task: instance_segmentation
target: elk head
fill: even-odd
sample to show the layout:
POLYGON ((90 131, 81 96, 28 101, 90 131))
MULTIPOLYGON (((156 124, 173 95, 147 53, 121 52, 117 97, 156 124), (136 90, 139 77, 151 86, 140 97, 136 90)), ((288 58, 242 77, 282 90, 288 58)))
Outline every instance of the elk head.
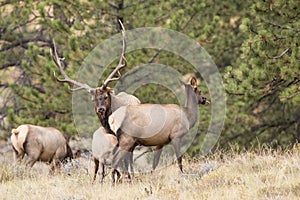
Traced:
POLYGON ((197 98, 198 104, 210 104, 210 100, 209 102, 206 97, 202 96, 201 92, 202 94, 201 89, 200 91, 197 87, 197 79, 194 77, 193 76, 190 82, 190 86, 191 85, 197 98))
POLYGON ((94 106, 95 111, 99 118, 104 118, 110 115, 111 113, 111 95, 112 91, 111 89, 107 87, 104 89, 100 88, 102 87, 98 87, 94 90, 92 91, 94 106))
POLYGON ((63 64, 57 53, 55 43, 53 40, 53 48, 51 51, 52 58, 56 65, 59 69, 63 79, 58 78, 54 72, 55 79, 60 82, 65 82, 77 86, 77 88, 70 90, 75 91, 83 89, 87 90, 93 97, 95 111, 103 126, 105 126, 107 119, 103 119, 111 114, 110 108, 111 104, 111 96, 112 90, 107 86, 109 82, 118 80, 121 76, 120 69, 124 68, 126 65, 125 53, 126 49, 125 32, 124 26, 120 20, 119 22, 122 28, 121 32, 123 37, 122 43, 123 47, 122 48, 122 52, 117 66, 103 83, 100 87, 93 88, 88 85, 84 83, 81 83, 72 79, 68 77, 64 70, 63 64))

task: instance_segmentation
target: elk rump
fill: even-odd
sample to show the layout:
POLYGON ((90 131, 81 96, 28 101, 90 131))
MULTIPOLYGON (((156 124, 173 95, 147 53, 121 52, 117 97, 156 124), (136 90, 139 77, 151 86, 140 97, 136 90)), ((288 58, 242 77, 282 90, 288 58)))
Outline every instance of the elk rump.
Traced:
POLYGON ((15 154, 15 159, 19 162, 23 159, 25 154, 27 155, 26 165, 30 167, 34 165, 36 161, 41 161, 50 164, 49 174, 54 172, 55 168, 59 168, 61 161, 65 160, 68 158, 73 158, 73 154, 71 149, 66 139, 60 131, 52 127, 44 127, 27 124, 24 124, 15 129, 12 129, 11 140, 12 144, 15 154))

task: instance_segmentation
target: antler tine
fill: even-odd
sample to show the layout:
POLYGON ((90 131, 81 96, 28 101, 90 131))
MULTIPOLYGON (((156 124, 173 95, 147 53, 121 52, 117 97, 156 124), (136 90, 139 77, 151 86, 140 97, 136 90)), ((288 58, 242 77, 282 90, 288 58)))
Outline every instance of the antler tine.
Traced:
POLYGON ((109 82, 114 81, 120 79, 121 76, 120 69, 124 68, 126 66, 126 62, 127 62, 125 57, 126 47, 126 36, 125 29, 120 19, 119 22, 121 26, 122 30, 121 31, 123 39, 122 38, 122 42, 123 48, 122 46, 122 51, 119 62, 117 66, 108 77, 104 82, 102 86, 102 88, 105 88, 109 82), (118 76, 116 77, 114 77, 117 72, 118 74, 118 76))
POLYGON ((61 74, 64 78, 63 79, 59 79, 54 72, 54 77, 55 77, 57 81, 61 82, 65 82, 78 86, 78 88, 72 89, 70 90, 75 91, 82 89, 86 89, 89 93, 93 91, 95 89, 89 86, 89 85, 78 82, 68 77, 64 70, 62 65, 61 60, 63 60, 63 58, 59 58, 57 52, 55 42, 53 39, 53 51, 51 48, 50 50, 52 58, 54 62, 59 69, 61 74))

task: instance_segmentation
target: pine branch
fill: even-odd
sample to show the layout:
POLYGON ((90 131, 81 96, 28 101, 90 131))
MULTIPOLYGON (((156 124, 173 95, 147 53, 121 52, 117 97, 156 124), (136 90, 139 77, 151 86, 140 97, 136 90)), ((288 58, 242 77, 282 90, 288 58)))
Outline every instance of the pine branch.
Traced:
POLYGON ((269 24, 275 27, 277 27, 283 29, 294 30, 292 31, 300 32, 300 29, 298 29, 290 27, 277 24, 276 24, 272 22, 266 22, 269 24))
POLYGON ((282 57, 291 49, 289 48, 288 47, 285 51, 278 56, 273 57, 273 59, 277 59, 282 57))
POLYGON ((0 68, 0 70, 5 69, 10 67, 19 66, 21 63, 21 61, 17 61, 15 62, 7 63, 3 64, 0 68))
POLYGON ((51 43, 51 41, 43 38, 41 37, 37 37, 35 38, 31 38, 23 39, 25 38, 16 41, 9 45, 5 46, 0 49, 0 52, 6 51, 22 45, 27 44, 30 42, 36 42, 38 41, 46 43, 51 43))

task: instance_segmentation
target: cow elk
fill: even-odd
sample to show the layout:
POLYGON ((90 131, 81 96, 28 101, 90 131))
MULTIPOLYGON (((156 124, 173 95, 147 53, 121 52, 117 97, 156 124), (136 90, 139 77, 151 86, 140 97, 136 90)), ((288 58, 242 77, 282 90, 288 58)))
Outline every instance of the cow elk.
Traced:
POLYGON ((24 155, 27 154, 26 166, 32 167, 36 161, 41 161, 50 164, 49 174, 54 174, 55 169, 59 169, 61 161, 65 160, 69 158, 73 158, 72 151, 67 141, 63 135, 60 131, 52 127, 44 127, 27 124, 24 124, 15 129, 12 129, 11 140, 15 155, 15 159, 19 162, 23 159, 24 155))
POLYGON ((113 163, 117 165, 129 155, 133 152, 134 148, 138 145, 149 146, 156 146, 156 150, 154 154, 153 170, 157 166, 162 149, 164 146, 170 143, 173 145, 177 159, 180 171, 183 172, 182 165, 182 156, 180 150, 182 139, 194 125, 197 119, 197 104, 209 104, 210 102, 206 100, 206 98, 201 95, 201 91, 197 90, 197 83, 196 78, 192 77, 190 84, 182 83, 185 88, 186 101, 184 107, 173 104, 148 104, 130 105, 121 107, 113 113, 109 118, 109 124, 113 132, 117 133, 118 141, 118 148, 115 149, 115 153, 113 163))

